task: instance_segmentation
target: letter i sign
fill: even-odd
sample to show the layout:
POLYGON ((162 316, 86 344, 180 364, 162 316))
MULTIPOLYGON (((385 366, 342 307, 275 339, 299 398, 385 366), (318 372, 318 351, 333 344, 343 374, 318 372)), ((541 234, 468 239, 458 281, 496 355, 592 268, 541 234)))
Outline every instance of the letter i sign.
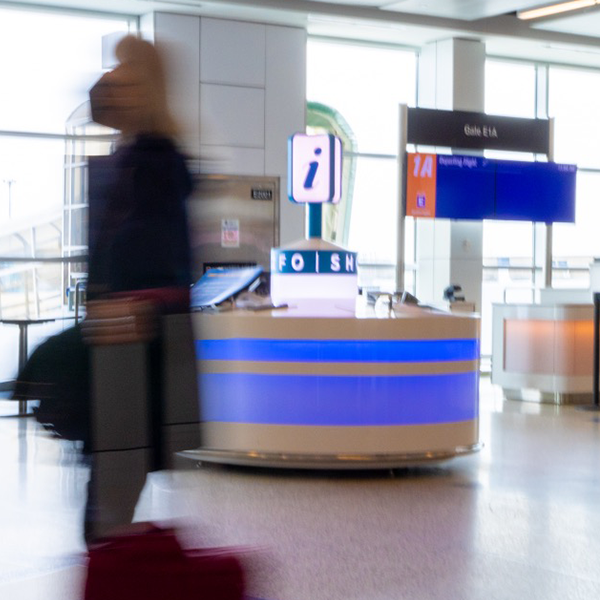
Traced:
POLYGON ((424 154, 413 153, 408 154, 407 167, 406 216, 435 218, 436 194, 436 189, 437 157, 435 154, 424 154))
POLYGON ((296 133, 288 139, 288 197, 292 202, 301 203, 338 203, 341 197, 342 161, 342 147, 340 139, 330 134, 310 135, 296 133))

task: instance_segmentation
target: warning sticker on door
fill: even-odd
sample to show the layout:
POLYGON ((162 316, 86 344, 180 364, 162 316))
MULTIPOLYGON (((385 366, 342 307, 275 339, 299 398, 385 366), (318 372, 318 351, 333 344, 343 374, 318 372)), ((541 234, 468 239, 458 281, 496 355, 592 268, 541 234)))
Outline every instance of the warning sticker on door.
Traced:
POLYGON ((239 219, 222 219, 221 224, 221 246, 224 248, 239 248, 240 242, 239 219))

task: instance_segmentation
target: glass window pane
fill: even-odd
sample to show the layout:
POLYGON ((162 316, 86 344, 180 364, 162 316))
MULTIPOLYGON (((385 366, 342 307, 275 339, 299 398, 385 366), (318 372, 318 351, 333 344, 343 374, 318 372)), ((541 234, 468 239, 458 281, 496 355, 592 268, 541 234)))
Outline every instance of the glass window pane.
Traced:
MULTIPOLYGON (((549 95, 549 112, 555 119, 555 161, 573 163, 579 166, 598 169, 600 165, 600 123, 597 118, 597 98, 600 91, 600 72, 564 67, 551 67, 550 72, 549 95)), ((576 224, 555 224, 553 228, 553 287, 568 288, 587 288, 589 284, 589 266, 594 257, 600 256, 600 245, 596 225, 600 217, 600 203, 598 199, 598 186, 600 182, 600 173, 580 171, 577 176, 576 224)))
POLYGON ((398 154, 398 104, 403 103, 414 105, 416 94, 416 58, 414 53, 402 50, 309 40, 307 51, 307 100, 323 103, 336 109, 347 121, 354 133, 358 144, 358 151, 362 153, 398 154))
POLYGON ((485 113, 516 117, 535 118, 536 79, 535 66, 531 64, 503 61, 487 60, 485 67, 485 113))
POLYGON ((64 133, 65 123, 72 111, 87 98, 87 90, 101 73, 101 37, 109 33, 128 30, 129 24, 125 18, 116 19, 68 15, 63 13, 20 11, 12 9, 0 9, 0 77, 2 81, 2 92, 0 96, 0 130, 64 133))
POLYGON ((360 253, 362 257, 371 261, 393 262, 395 258, 397 210, 397 172, 396 161, 392 159, 359 158, 357 162, 355 192, 350 230, 350 248, 360 253))
POLYGON ((61 210, 64 197, 63 191, 65 152, 65 141, 53 139, 24 138, 0 136, 0 214, 3 219, 9 218, 19 220, 50 211, 61 210))
POLYGON ((508 259, 512 265, 533 265, 533 226, 531 222, 511 221, 489 221, 485 220, 483 226, 483 250, 484 264, 489 266, 491 261, 497 261, 501 259, 508 259))
MULTIPOLYGON (((127 32, 133 23, 126 17, 100 17, 83 13, 76 15, 48 10, 23 10, 0 8, 0 76, 2 80, 0 99, 0 258, 0 313, 3 318, 30 318, 56 316, 63 313, 66 286, 73 280, 72 273, 75 269, 84 272, 87 267, 86 263, 63 265, 60 258, 73 254, 85 254, 87 211, 84 206, 86 182, 83 142, 68 141, 56 135, 83 133, 87 129, 86 106, 89 88, 101 73, 101 43, 103 35, 115 32, 127 32), (48 262, 12 260, 16 258, 54 259, 48 262), (65 207, 74 207, 73 218, 65 207), (62 237, 65 229, 68 241, 62 237)), ((18 331, 12 325, 0 327, 0 381, 14 377, 16 369, 18 331)), ((29 342, 30 351, 48 334, 73 324, 71 320, 63 320, 50 327, 31 327, 29 342)), ((109 142, 96 142, 86 147, 93 149, 106 148, 109 142)), ((98 127, 91 127, 90 132, 95 133, 98 127)))
POLYGON ((554 138, 555 152, 554 159, 558 162, 577 164, 581 167, 600 168, 600 121, 597 116, 600 93, 600 72, 553 67, 550 69, 549 88, 549 115, 555 118, 554 138))
POLYGON ((553 280, 553 287, 574 287, 585 288, 589 286, 589 266, 595 257, 600 257, 600 236, 598 236, 598 224, 600 220, 600 197, 598 191, 600 187, 600 173, 579 171, 577 177, 576 214, 576 220, 575 224, 556 223, 553 227, 553 263, 554 267, 553 280))
MULTIPOLYGON (((481 341, 481 353, 485 356, 491 355, 492 347, 492 304, 507 302, 533 302, 533 234, 534 230, 532 222, 506 221, 483 221, 483 263, 481 341)), ((485 109, 487 113, 515 117, 534 118, 536 113, 536 70, 533 64, 494 60, 486 60, 485 109)), ((486 151, 485 155, 495 159, 528 161, 534 159, 532 154, 510 152, 486 151)))
POLYGON ((531 222, 507 221, 483 221, 483 268, 481 324, 481 353, 485 356, 491 355, 492 347, 492 304, 507 302, 511 303, 520 302, 530 303, 534 301, 533 288, 533 267, 534 227, 531 222))
POLYGON ((395 159, 375 159, 362 157, 357 160, 355 187, 350 228, 349 248, 359 253, 359 283, 360 287, 378 288, 385 291, 394 291, 396 246, 397 204, 397 168, 395 159))
MULTIPOLYGON (((326 105, 339 113, 350 129, 356 143, 356 174, 354 183, 348 243, 350 248, 359 252, 359 285, 394 292, 398 192, 397 183, 398 123, 399 103, 414 105, 416 97, 416 54, 407 50, 311 39, 308 43, 307 56, 307 100, 326 105), (368 157, 364 154, 380 155, 368 157)), ((413 240, 406 240, 412 250, 413 240)), ((411 222, 406 228, 412 233, 411 222)))

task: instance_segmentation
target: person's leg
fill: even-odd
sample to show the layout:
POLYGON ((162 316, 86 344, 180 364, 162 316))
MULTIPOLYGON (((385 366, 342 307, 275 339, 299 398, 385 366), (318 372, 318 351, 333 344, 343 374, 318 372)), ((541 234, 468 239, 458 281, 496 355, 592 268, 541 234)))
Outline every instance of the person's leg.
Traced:
POLYGON ((91 355, 91 439, 89 444, 91 465, 91 472, 86 511, 85 537, 88 541, 108 535, 116 528, 120 528, 131 523, 139 496, 144 486, 147 474, 152 468, 152 423, 149 396, 149 354, 147 345, 141 343, 93 345, 91 355))
POLYGON ((137 449, 112 452, 101 452, 92 454, 86 506, 84 520, 84 537, 88 545, 96 540, 107 536, 131 524, 139 497, 145 484, 146 479, 149 453, 148 449, 137 449))

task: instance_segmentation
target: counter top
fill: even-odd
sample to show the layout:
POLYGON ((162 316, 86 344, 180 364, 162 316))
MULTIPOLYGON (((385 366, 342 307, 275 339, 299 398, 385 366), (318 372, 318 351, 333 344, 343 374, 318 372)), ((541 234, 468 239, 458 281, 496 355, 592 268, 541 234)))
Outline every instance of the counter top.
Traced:
POLYGON ((480 320, 476 314, 453 314, 425 307, 401 305, 388 312, 376 312, 372 306, 363 306, 353 310, 350 306, 338 305, 317 304, 271 310, 252 311, 248 310, 235 310, 223 312, 195 312, 195 321, 202 329, 202 338, 247 337, 259 338, 264 337, 279 339, 367 339, 434 339, 479 338, 480 320))

